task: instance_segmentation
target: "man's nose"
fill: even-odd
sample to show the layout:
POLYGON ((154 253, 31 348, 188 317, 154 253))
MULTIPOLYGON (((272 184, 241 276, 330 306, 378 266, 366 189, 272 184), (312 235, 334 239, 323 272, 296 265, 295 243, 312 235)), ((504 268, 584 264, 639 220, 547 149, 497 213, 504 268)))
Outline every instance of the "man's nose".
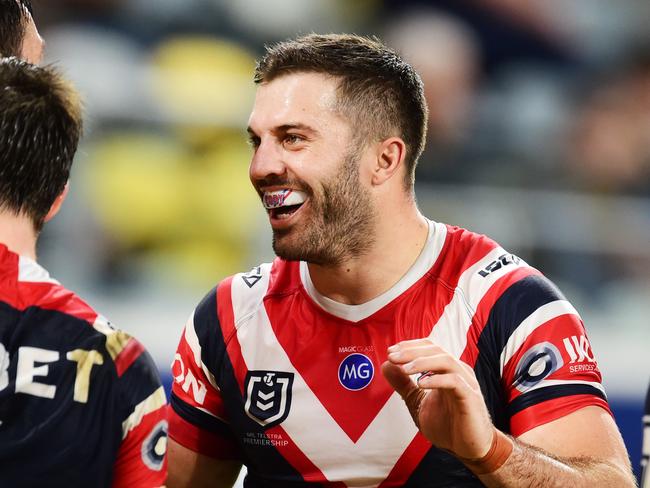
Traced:
POLYGON ((286 172, 286 166, 281 156, 280 151, 273 145, 271 141, 266 140, 261 142, 254 154, 250 164, 249 172, 251 180, 256 181, 262 180, 272 176, 284 175, 286 172))

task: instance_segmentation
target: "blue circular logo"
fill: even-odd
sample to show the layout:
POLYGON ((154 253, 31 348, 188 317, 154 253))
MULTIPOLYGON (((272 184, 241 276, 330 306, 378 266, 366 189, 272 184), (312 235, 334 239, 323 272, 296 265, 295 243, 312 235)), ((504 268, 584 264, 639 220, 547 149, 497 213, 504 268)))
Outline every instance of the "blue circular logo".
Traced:
POLYGON ((366 355, 355 353, 347 356, 340 364, 338 372, 338 377, 340 382, 343 387, 349 390, 355 391, 363 389, 372 381, 374 374, 374 368, 372 362, 366 355))
POLYGON ((532 347, 526 352, 520 360, 516 368, 515 377, 515 387, 520 391, 524 392, 538 384, 553 373, 562 367, 564 363, 560 352, 555 345, 549 342, 543 342, 532 347))

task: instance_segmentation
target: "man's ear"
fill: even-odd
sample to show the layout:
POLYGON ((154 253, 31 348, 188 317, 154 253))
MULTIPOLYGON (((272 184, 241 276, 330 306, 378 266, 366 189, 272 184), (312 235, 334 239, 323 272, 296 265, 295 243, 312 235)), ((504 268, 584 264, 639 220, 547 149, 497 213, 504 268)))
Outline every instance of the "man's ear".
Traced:
POLYGON ((372 185, 380 185, 387 181, 397 173, 401 173, 400 169, 403 168, 406 151, 405 143, 400 137, 391 137, 380 143, 377 149, 376 158, 376 164, 373 171, 372 180, 372 185))
POLYGON ((44 219, 44 222, 48 222, 57 214, 61 207, 61 206, 67 195, 69 190, 69 183, 66 184, 63 190, 55 200, 51 206, 49 210, 44 219))

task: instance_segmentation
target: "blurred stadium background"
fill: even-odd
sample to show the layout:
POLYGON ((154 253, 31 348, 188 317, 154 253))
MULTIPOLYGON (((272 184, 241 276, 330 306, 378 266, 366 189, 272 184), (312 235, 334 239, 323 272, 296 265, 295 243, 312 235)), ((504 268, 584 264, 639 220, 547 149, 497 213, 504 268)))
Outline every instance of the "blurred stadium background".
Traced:
POLYGON ((44 234, 39 250, 41 262, 64 284, 81 292, 96 308, 146 344, 169 382, 169 368, 183 324, 198 300, 223 276, 273 258, 267 222, 247 179, 248 152, 243 131, 254 93, 250 74, 263 45, 298 33, 347 31, 378 35, 409 58, 423 76, 431 112, 428 148, 420 163, 417 190, 420 206, 429 217, 486 233, 552 277, 582 313, 636 471, 639 465, 642 396, 650 376, 650 43, 650 3, 645 0, 355 0, 35 0, 35 16, 47 44, 46 61, 58 64, 78 86, 86 100, 87 130, 72 179, 71 195, 61 214, 44 234))

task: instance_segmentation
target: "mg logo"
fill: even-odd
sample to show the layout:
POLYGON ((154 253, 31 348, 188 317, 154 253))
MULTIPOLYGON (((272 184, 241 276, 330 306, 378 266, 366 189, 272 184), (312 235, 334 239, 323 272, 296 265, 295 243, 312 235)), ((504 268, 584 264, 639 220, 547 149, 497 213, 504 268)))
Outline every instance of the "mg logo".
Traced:
POLYGON ((371 360, 363 354, 355 353, 347 356, 340 364, 338 372, 338 377, 341 384, 344 388, 353 391, 357 391, 362 389, 369 385, 373 378, 374 374, 374 368, 371 360))
POLYGON ((273 371, 258 371, 248 371, 245 382, 245 389, 246 393, 245 408, 246 414, 252 419, 265 428, 280 424, 288 416, 291 404, 291 394, 294 375, 290 373, 273 371))

